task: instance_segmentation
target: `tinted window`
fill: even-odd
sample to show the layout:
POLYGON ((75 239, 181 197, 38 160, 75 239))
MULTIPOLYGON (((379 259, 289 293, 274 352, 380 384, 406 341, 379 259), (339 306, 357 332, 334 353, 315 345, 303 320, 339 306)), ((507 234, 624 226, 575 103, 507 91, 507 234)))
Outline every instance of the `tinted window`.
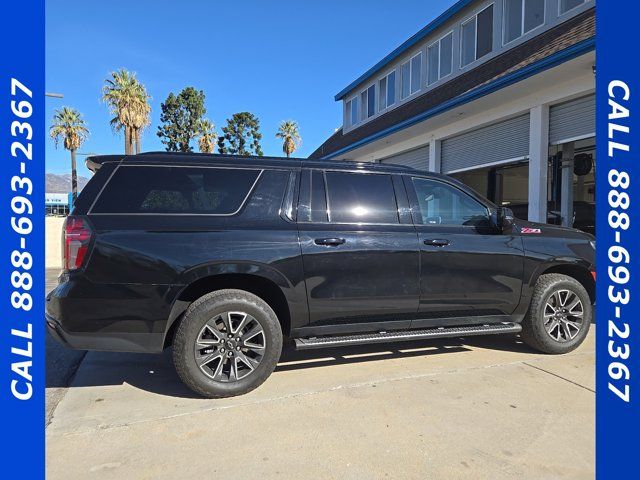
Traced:
POLYGON ((374 115, 375 113, 375 85, 373 85, 368 88, 367 101, 367 116, 370 117, 374 115))
POLYGON ((431 84, 439 79, 439 42, 436 43, 428 47, 427 54, 428 83, 431 84))
POLYGON ((302 174, 300 189, 300 200, 298 208, 298 221, 303 222, 328 222, 326 198, 324 183, 323 172, 314 170, 304 170, 302 174))
POLYGON ((525 33, 543 24, 544 20, 545 0, 525 0, 524 26, 523 29, 525 33))
POLYGON ((522 35, 522 0, 505 0, 504 9, 505 9, 504 16, 504 42, 507 43, 517 38, 522 35))
POLYGON ((476 59, 480 58, 492 51, 493 37, 493 6, 490 6, 478 14, 477 19, 477 44, 476 59))
POLYGON ((421 73, 422 55, 421 53, 412 58, 411 63, 411 94, 415 93, 420 89, 421 83, 421 73))
POLYGON ((378 100, 379 104, 379 110, 386 108, 387 82, 388 78, 384 76, 379 82, 379 96, 378 100))
POLYGON ((410 75, 411 69, 410 62, 407 62, 402 65, 401 70, 401 94, 403 99, 410 95, 410 75))
POLYGON ((388 76, 387 89, 387 101, 386 106, 390 106, 394 104, 395 102, 395 80, 396 76, 395 72, 391 72, 388 76))
POLYGON ((462 25, 462 50, 461 54, 462 58, 462 66, 466 65, 474 61, 476 57, 475 56, 476 46, 475 42, 476 38, 476 27, 475 16, 473 19, 466 23, 462 25))
POLYGON ((413 181, 418 199, 421 217, 417 220, 426 225, 455 225, 476 226, 487 225, 489 221, 489 215, 486 207, 459 189, 444 183, 432 180, 413 177, 413 181))
POLYGON ((453 33, 451 33, 446 36, 440 41, 440 78, 450 74, 452 70, 452 61, 453 33))
POLYGON ((122 166, 117 169, 92 209, 92 213, 207 214, 232 214, 240 208, 259 174, 258 170, 225 169, 190 167, 160 167, 122 166))
POLYGON ((391 176, 387 175, 332 172, 326 172, 326 178, 330 221, 338 223, 398 223, 398 211, 391 176))

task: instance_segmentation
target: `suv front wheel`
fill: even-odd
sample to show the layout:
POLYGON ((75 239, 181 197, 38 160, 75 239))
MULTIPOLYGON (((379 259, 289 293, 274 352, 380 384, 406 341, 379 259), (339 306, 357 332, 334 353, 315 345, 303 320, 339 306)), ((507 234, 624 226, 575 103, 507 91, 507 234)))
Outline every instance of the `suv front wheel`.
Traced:
POLYGON ((273 371, 280 357, 282 346, 282 332, 277 316, 268 304, 259 297, 246 291, 227 289, 210 293, 193 302, 188 309, 177 328, 173 344, 173 359, 178 375, 187 386, 200 395, 211 398, 221 398, 244 394, 261 385, 273 371))
POLYGON ((525 343, 535 349, 545 353, 558 354, 570 352, 579 346, 587 336, 592 319, 592 307, 590 298, 584 287, 574 278, 560 274, 546 274, 540 276, 536 283, 533 296, 529 310, 522 324, 522 338, 525 343))

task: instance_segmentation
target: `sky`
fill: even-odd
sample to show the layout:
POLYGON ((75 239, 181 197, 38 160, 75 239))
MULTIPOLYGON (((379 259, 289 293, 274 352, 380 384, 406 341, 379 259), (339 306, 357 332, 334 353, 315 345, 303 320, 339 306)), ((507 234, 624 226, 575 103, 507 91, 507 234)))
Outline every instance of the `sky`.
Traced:
MULTIPOLYGON (((334 102, 334 95, 417 31, 453 4, 454 0, 397 0, 393 2, 374 0, 271 1, 135 0, 112 0, 108 2, 91 0, 46 0, 46 91, 63 94, 64 98, 46 98, 46 119, 50 122, 55 109, 65 106, 76 108, 82 113, 90 131, 90 136, 79 153, 107 154, 124 152, 124 138, 109 127, 110 114, 101 100, 101 88, 111 72, 123 67, 135 73, 151 95, 152 124, 142 137, 142 151, 165 150, 157 134, 161 104, 170 92, 177 93, 185 87, 192 86, 206 92, 206 117, 215 122, 217 133, 234 112, 249 111, 259 117, 263 136, 261 143, 265 155, 282 156, 281 141, 274 136, 281 121, 292 119, 298 122, 303 143, 295 156, 307 157, 342 124, 340 102, 334 102)), ((66 173, 70 171, 70 153, 46 140, 47 173, 66 173)), ((79 175, 90 176, 81 154, 78 169, 79 175)))

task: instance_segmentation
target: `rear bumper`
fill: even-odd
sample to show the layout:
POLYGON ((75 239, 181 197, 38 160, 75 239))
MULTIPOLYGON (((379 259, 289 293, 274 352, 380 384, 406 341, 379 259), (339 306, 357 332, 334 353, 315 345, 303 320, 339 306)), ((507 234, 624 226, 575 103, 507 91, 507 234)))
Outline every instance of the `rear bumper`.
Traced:
POLYGON ((172 298, 173 289, 169 286, 155 285, 122 285, 94 284, 80 275, 72 278, 65 278, 46 298, 46 309, 45 318, 48 331, 60 343, 71 349, 84 350, 127 352, 160 353, 164 347, 164 340, 170 305, 167 299, 172 298))
POLYGON ((107 351, 118 352, 149 353, 158 353, 162 351, 163 335, 146 333, 142 334, 112 333, 89 334, 85 333, 73 333, 65 331, 59 322, 51 317, 47 314, 45 314, 47 329, 53 338, 66 347, 75 350, 107 351))

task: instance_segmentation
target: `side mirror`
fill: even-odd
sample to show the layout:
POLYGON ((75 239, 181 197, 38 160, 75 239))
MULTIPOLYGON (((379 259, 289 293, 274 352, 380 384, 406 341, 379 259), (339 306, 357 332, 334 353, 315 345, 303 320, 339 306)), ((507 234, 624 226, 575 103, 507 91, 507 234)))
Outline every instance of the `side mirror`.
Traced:
POLYGON ((491 220, 494 227, 501 231, 502 231, 511 226, 513 221, 514 217, 512 210, 508 208, 504 207, 498 207, 491 212, 491 220))

